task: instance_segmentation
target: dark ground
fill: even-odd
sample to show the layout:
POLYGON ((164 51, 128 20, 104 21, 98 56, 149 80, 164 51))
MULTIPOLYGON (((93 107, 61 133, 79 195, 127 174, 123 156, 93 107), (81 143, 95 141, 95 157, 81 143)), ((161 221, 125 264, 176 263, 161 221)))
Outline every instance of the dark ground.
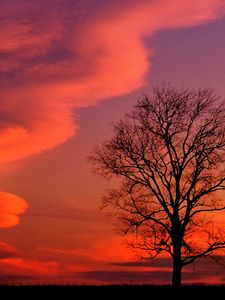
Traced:
POLYGON ((129 285, 93 286, 51 286, 47 285, 23 286, 6 286, 0 286, 0 290, 1 296, 4 296, 10 299, 11 296, 20 298, 28 295, 28 299, 39 299, 43 296, 45 300, 49 294, 50 299, 111 299, 115 300, 124 299, 163 299, 172 299, 171 297, 183 300, 184 299, 188 299, 192 300, 204 297, 214 300, 215 298, 225 299, 225 286, 208 286, 206 285, 184 286, 177 288, 169 286, 158 286, 136 285, 129 285))

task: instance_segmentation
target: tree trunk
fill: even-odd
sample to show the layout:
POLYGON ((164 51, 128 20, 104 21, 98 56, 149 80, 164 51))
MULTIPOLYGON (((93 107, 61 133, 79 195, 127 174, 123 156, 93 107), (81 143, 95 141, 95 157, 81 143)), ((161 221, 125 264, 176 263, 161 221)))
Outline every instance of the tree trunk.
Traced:
POLYGON ((181 251, 181 247, 177 245, 174 245, 173 260, 173 267, 172 282, 172 286, 178 287, 181 286, 181 280, 182 268, 181 251))

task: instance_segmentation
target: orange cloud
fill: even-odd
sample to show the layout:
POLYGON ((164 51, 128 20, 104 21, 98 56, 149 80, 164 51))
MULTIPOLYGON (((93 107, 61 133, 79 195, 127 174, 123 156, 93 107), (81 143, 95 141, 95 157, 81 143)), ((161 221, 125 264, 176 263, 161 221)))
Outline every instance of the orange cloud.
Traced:
POLYGON ((0 163, 11 162, 53 148, 71 138, 76 132, 76 127, 73 115, 75 109, 92 105, 105 98, 128 93, 144 85, 147 72, 150 67, 149 58, 153 51, 146 48, 143 39, 146 35, 150 37, 156 32, 166 28, 175 28, 191 26, 202 24, 217 18, 225 14, 224 0, 186 0, 174 1, 169 0, 149 1, 130 1, 127 5, 107 3, 100 11, 95 10, 93 15, 87 14, 84 9, 78 8, 69 10, 63 5, 63 1, 57 1, 56 9, 46 14, 45 1, 27 6, 24 1, 22 13, 17 10, 11 21, 8 15, 11 11, 6 9, 7 13, 1 24, 0 33, 1 40, 0 53, 0 61, 1 65, 0 78, 2 82, 0 100, 0 163), (83 13, 83 19, 78 19, 83 13))
POLYGON ((0 263, 3 264, 8 265, 9 269, 16 270, 17 275, 18 274, 24 274, 24 273, 28 274, 43 275, 41 276, 48 275, 54 275, 58 274, 58 263, 56 262, 45 262, 33 261, 25 260, 21 258, 4 258, 6 259, 1 259, 0 263))
POLYGON ((26 284, 47 284, 50 280, 51 284, 56 282, 58 276, 60 277, 61 271, 62 273, 61 267, 59 263, 53 261, 49 261, 45 262, 34 260, 28 260, 21 258, 4 258, 0 260, 0 284, 4 283, 7 284, 21 284, 19 283, 26 284))
POLYGON ((7 228, 15 226, 19 224, 19 216, 24 213, 26 212, 28 206, 26 201, 22 198, 12 194, 3 192, 0 192, 0 228, 7 228))

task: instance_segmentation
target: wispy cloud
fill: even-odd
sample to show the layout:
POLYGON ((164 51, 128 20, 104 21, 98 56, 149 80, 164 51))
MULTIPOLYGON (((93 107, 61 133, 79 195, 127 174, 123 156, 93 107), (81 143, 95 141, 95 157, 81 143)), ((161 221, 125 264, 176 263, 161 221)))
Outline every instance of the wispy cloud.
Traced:
POLYGON ((7 243, 0 241, 0 261, 1 259, 10 258, 14 258, 19 256, 19 254, 18 250, 14 247, 10 245, 7 243))
MULTIPOLYGON (((75 201, 75 199, 72 204, 70 201, 62 200, 61 201, 57 201, 53 202, 49 205, 49 203, 47 207, 45 206, 39 207, 38 209, 33 208, 27 215, 27 217, 43 217, 61 219, 78 221, 79 222, 92 223, 93 225, 96 223, 100 223, 101 225, 105 225, 102 229, 102 231, 108 230, 112 227, 109 228, 106 226, 109 222, 108 218, 100 211, 97 208, 95 209, 88 208, 80 206, 74 205, 75 201)), ((93 228, 93 231, 95 231, 95 228, 93 228)))
POLYGON ((153 51, 146 48, 143 40, 144 36, 151 36, 158 31, 167 28, 176 28, 201 24, 217 18, 225 13, 224 2, 219 0, 202 0, 198 1, 190 0, 173 1, 169 0, 149 1, 127 1, 123 4, 119 1, 106 1, 105 5, 102 1, 85 1, 81 4, 67 0, 59 0, 52 2, 44 0, 36 2, 29 2, 21 0, 14 1, 12 5, 7 1, 3 0, 1 4, 3 8, 0 13, 1 21, 0 35, 1 39, 0 54, 0 60, 1 68, 0 73, 1 83, 0 102, 1 106, 0 111, 0 163, 8 162, 23 158, 52 148, 66 141, 76 133, 76 126, 73 115, 74 109, 93 105, 105 98, 128 93, 144 85, 146 74, 150 67, 150 57, 153 51))

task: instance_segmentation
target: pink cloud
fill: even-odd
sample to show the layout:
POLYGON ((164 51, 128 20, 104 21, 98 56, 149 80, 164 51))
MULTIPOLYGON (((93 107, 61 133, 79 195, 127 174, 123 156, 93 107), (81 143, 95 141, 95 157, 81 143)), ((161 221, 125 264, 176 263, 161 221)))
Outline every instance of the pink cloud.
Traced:
POLYGON ((0 228, 7 228, 15 226, 19 224, 19 216, 24 213, 25 213, 28 207, 27 202, 22 198, 12 194, 3 192, 0 192, 0 228))
POLYGON ((154 50, 147 49, 143 41, 144 36, 150 37, 158 31, 167 28, 175 28, 199 25, 220 17, 225 14, 225 6, 223 1, 217 0, 189 0, 173 1, 169 0, 149 1, 143 0, 138 2, 132 1, 123 6, 116 1, 114 5, 110 2, 104 5, 99 10, 93 10, 93 15, 87 13, 90 3, 86 1, 86 6, 81 7, 75 6, 75 10, 69 9, 60 1, 56 1, 56 8, 47 15, 46 10, 46 0, 34 5, 19 1, 23 8, 20 12, 16 4, 11 10, 13 21, 11 23, 9 7, 4 2, 6 14, 5 19, 1 24, 0 35, 2 42, 0 48, 0 59, 1 65, 0 78, 2 83, 0 98, 1 107, 0 112, 0 163, 11 162, 53 148, 71 138, 76 132, 76 127, 73 115, 74 110, 78 108, 93 105, 106 98, 125 94, 135 90, 144 85, 147 72, 150 67, 149 58, 154 50))

